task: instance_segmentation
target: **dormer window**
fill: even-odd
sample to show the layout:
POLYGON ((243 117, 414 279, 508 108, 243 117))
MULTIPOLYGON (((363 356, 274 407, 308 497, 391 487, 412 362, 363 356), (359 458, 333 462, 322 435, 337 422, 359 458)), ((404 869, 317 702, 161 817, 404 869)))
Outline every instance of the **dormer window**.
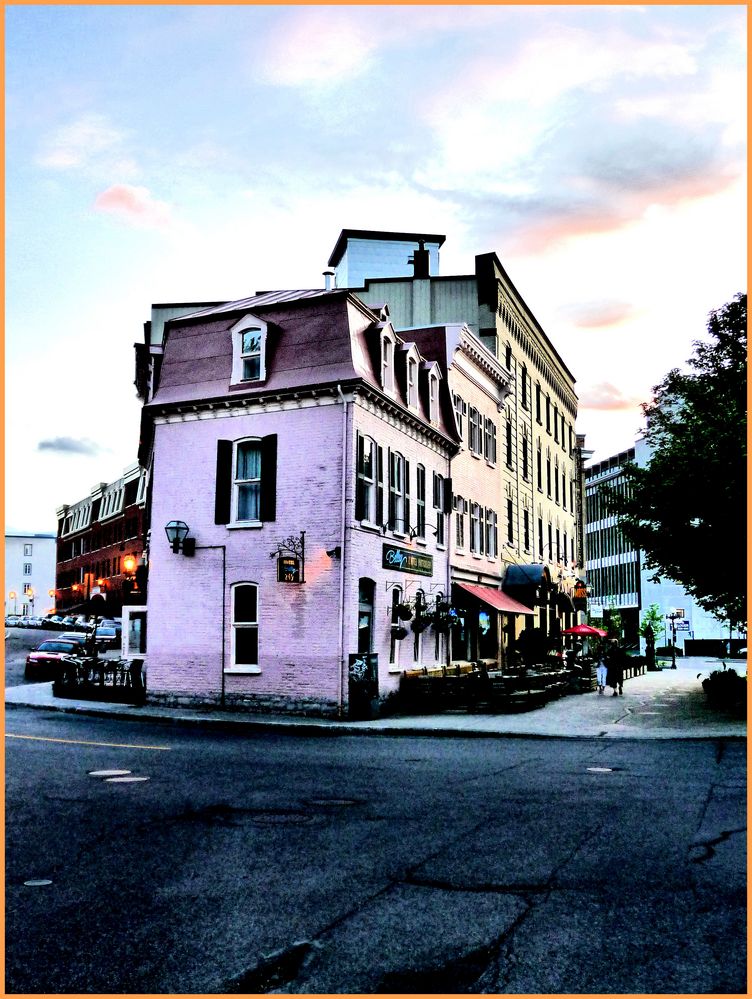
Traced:
POLYGON ((438 398, 439 382, 438 377, 435 371, 430 371, 428 381, 429 389, 429 421, 432 423, 438 423, 438 398))
POLYGON ((389 335, 382 336, 382 386, 385 391, 390 393, 394 391, 394 343, 389 335))
POLYGON ((232 384, 260 382, 266 380, 266 337, 267 331, 266 324, 251 316, 246 316, 232 327, 231 331, 233 340, 233 357, 232 384))
POLYGON ((407 403, 409 408, 418 409, 418 363, 413 357, 409 357, 407 363, 407 403))

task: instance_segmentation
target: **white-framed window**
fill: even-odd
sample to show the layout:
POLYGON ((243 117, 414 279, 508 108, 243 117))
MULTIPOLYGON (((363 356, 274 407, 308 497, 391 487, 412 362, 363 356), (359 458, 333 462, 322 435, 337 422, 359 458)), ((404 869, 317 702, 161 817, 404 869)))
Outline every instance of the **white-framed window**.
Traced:
POLYGON ((438 377, 433 370, 429 374, 428 385, 429 383, 429 421, 432 423, 438 423, 438 398, 439 382, 438 377))
POLYGON ((555 501, 558 505, 559 501, 559 466, 558 459, 559 458, 555 459, 554 478, 555 501))
POLYGON ((425 468, 422 464, 418 464, 416 470, 416 525, 417 537, 424 539, 426 526, 425 504, 426 492, 426 473, 425 468))
POLYGON ((31 557, 33 552, 33 544, 24 544, 23 549, 23 553, 24 557, 31 557))
POLYGON ((267 327, 265 323, 253 316, 248 315, 236 323, 231 329, 233 349, 232 383, 259 382, 266 380, 266 353, 267 327))
POLYGON ((471 553, 482 553, 481 507, 478 503, 470 502, 470 534, 469 545, 471 553))
POLYGON ((392 338, 389 334, 384 334, 381 339, 382 357, 382 387, 387 393, 394 393, 394 342, 392 338))
POLYGON ((485 520, 486 538, 486 554, 490 557, 495 559, 498 555, 498 521, 497 512, 487 507, 485 520))
POLYGON ((506 442, 506 467, 513 468, 513 427, 511 414, 508 412, 506 416, 505 430, 506 442))
POLYGON ((259 613, 258 584, 250 582, 235 583, 231 588, 231 620, 232 624, 230 670, 242 672, 260 672, 259 665, 259 613))
POLYGON ((474 407, 470 406, 468 416, 469 432, 468 445, 471 452, 478 455, 482 454, 483 448, 483 441, 482 418, 478 410, 474 407))
POLYGON ((528 509, 523 509, 523 543, 525 552, 530 552, 530 517, 528 509))
POLYGON ((567 507, 567 498, 566 475, 566 471, 562 470, 561 480, 562 484, 562 504, 565 510, 567 507))
POLYGON ((32 573, 32 564, 30 563, 24 563, 23 566, 23 574, 26 575, 31 575, 32 573))
POLYGON ((507 499, 507 540, 509 544, 514 544, 514 508, 512 499, 507 499))
POLYGON ((468 408, 466 403, 458 394, 454 394, 453 399, 458 432, 461 439, 464 440, 464 423, 468 408))
POLYGON ((497 433, 495 424, 493 420, 489 418, 485 418, 484 425, 484 454, 486 461, 490 464, 495 465, 497 458, 497 433))
POLYGON ((467 511, 467 502, 462 496, 454 496, 453 503, 455 511, 455 531, 456 549, 463 550, 465 546, 465 515, 467 511))
POLYGON ((261 477, 261 443, 259 439, 240 440, 235 443, 233 490, 233 523, 260 523, 261 477))
POLYGON ((433 473, 433 506, 436 511, 436 542, 440 545, 445 545, 445 530, 444 499, 445 481, 443 476, 437 473, 433 473))
POLYGON ((356 518, 373 524, 377 524, 377 446, 375 441, 371 438, 358 435, 356 502, 356 518))
POLYGON ((406 515, 406 505, 407 487, 406 483, 407 471, 405 458, 400 452, 391 451, 389 459, 389 510, 388 525, 390 530, 400 533, 406 533, 409 527, 406 515))
POLYGON ((414 356, 408 356, 407 361, 407 404, 410 409, 418 410, 418 363, 414 356))

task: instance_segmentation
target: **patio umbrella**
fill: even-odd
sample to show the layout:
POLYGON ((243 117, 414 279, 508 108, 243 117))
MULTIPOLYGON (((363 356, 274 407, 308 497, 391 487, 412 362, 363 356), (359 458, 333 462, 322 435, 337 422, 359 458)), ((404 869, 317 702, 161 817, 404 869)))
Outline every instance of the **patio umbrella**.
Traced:
POLYGON ((592 636, 596 635, 604 638, 607 634, 607 631, 595 628, 585 624, 579 624, 568 629, 564 630, 563 634, 570 634, 584 636, 592 636))

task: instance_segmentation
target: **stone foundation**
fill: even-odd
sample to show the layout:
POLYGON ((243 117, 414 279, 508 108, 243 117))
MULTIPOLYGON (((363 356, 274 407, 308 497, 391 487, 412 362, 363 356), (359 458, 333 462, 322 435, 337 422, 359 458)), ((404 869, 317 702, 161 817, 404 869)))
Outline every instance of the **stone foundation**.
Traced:
MULTIPOLYGON (((310 717, 338 718, 340 715, 336 702, 310 697, 288 697, 280 695, 261 695, 226 693, 224 710, 263 714, 277 714, 310 717)), ((171 708, 202 710, 221 707, 221 697, 219 693, 209 692, 202 694, 183 692, 147 691, 146 704, 171 708)), ((342 716, 346 716, 347 709, 346 704, 343 708, 342 716)))

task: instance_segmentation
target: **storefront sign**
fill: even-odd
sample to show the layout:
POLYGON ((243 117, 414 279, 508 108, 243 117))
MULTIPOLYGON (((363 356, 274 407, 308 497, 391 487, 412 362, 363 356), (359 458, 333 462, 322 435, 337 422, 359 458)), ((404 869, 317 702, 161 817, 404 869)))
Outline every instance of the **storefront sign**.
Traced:
POLYGON ((429 577, 433 575, 433 557, 393 545, 383 544, 382 567, 429 577))
POLYGON ((578 581, 575 585, 572 594, 573 603, 576 610, 587 610, 587 598, 588 594, 587 585, 578 581))
POLYGON ((300 559, 296 556, 280 556, 277 563, 278 571, 277 577, 279 582, 290 583, 300 583, 300 559))

